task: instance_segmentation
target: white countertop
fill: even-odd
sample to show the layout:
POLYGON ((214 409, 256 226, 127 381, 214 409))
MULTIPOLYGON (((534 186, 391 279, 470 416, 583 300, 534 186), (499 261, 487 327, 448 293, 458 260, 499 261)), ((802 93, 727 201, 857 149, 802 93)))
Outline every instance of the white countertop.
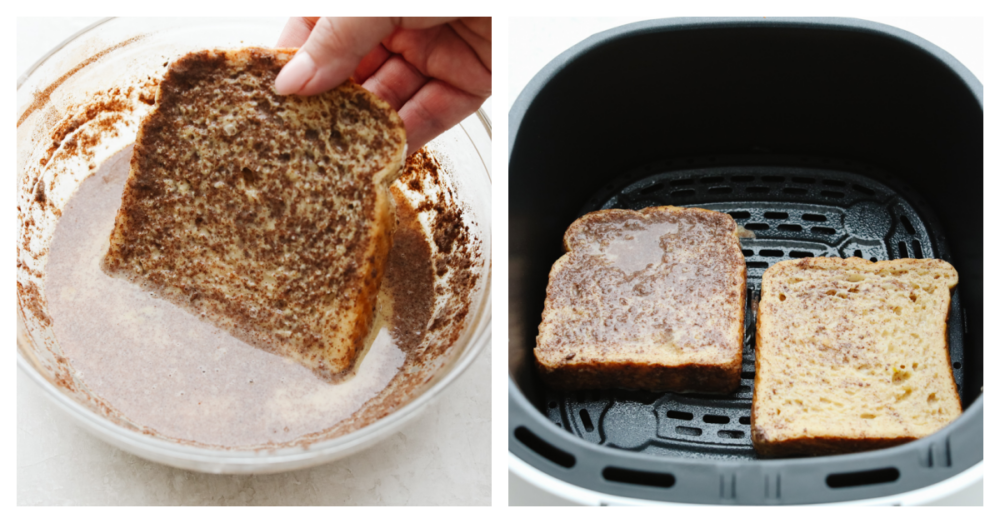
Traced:
MULTIPOLYGON (((211 475, 181 470, 143 460, 100 441, 76 426, 69 417, 52 404, 29 378, 18 370, 17 383, 17 505, 366 505, 487 505, 491 499, 491 373, 491 350, 488 346, 461 376, 417 420, 383 442, 360 453, 333 463, 294 472, 266 475, 211 475)), ((48 50, 99 18, 19 18, 17 24, 18 77, 48 50)), ((484 107, 490 112, 490 101, 484 107)))

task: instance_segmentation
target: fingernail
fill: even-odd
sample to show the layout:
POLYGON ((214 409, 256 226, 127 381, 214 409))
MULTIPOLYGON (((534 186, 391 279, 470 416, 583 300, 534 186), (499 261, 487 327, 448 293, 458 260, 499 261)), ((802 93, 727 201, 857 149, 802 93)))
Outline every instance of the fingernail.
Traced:
POLYGON ((286 95, 298 93, 313 77, 317 71, 315 63, 309 54, 301 50, 294 55, 294 56, 281 70, 275 80, 275 90, 280 95, 286 95))

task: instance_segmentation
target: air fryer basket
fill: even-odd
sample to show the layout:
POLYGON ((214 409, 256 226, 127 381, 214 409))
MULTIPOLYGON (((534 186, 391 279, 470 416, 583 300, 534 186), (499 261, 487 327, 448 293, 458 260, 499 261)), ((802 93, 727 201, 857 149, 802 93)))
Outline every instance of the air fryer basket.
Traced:
POLYGON ((832 502, 888 496, 938 483, 982 461, 983 247, 982 87, 972 74, 945 52, 918 37, 884 25, 843 19, 730 20, 674 19, 631 24, 594 36, 558 57, 533 79, 510 111, 510 398, 509 449, 514 455, 550 476, 592 490, 625 497, 700 503, 770 504, 832 502), (777 261, 808 256, 862 257, 873 260, 931 257, 950 261, 959 272, 959 285, 952 297, 948 335, 953 370, 965 411, 960 419, 930 437, 890 449, 833 457, 758 460, 749 439, 749 421, 754 371, 754 301, 759 298, 762 271, 777 261), (747 261, 748 291, 741 388, 732 395, 660 394, 617 390, 563 394, 546 389, 538 379, 532 354, 550 267, 561 254, 562 232, 581 214, 603 208, 639 209, 655 205, 695 206, 727 212, 757 237, 740 241, 747 261))

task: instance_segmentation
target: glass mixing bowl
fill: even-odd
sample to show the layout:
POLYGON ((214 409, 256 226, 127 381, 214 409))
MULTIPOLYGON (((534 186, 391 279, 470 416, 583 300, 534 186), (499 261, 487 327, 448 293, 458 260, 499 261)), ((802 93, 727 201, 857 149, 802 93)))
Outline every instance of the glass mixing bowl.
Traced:
POLYGON ((98 93, 141 86, 162 75, 166 62, 194 49, 273 45, 286 19, 159 19, 109 19, 100 21, 54 48, 18 80, 17 177, 18 215, 18 365, 49 397, 85 429, 107 442, 146 459, 191 470, 218 473, 254 473, 286 471, 327 462, 355 453, 393 434, 415 418, 459 376, 491 341, 491 178, 490 169, 491 125, 488 117, 480 111, 434 140, 428 147, 439 160, 455 194, 469 218, 470 231, 480 242, 480 282, 471 298, 471 307, 461 334, 442 365, 424 385, 402 399, 397 410, 353 432, 301 446, 261 450, 224 450, 185 445, 131 428, 88 392, 71 370, 47 321, 44 296, 45 248, 51 240, 63 206, 92 169, 135 139, 139 122, 151 106, 140 103, 122 115, 91 149, 92 157, 62 162, 56 170, 53 164, 41 165, 56 134, 98 93), (49 188, 40 207, 33 185, 40 178, 49 188))

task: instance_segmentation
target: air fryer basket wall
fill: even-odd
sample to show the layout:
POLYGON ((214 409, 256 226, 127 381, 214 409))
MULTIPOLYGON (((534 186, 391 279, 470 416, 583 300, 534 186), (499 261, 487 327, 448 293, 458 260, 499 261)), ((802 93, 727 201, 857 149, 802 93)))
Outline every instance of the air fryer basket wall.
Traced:
POLYGON ((626 497, 701 503, 815 503, 879 497, 914 490, 946 479, 982 461, 983 247, 982 85, 953 57, 914 35, 883 25, 849 19, 670 19, 633 24, 598 34, 559 56, 535 77, 516 102, 510 114, 510 452, 545 473, 581 487, 626 497), (758 246, 744 244, 751 290, 768 264, 801 255, 863 256, 867 258, 940 257, 957 267, 960 281, 951 311, 949 337, 965 414, 933 436, 890 449, 843 456, 773 460, 756 460, 740 413, 749 405, 753 361, 745 359, 743 389, 727 399, 617 393, 553 394, 538 383, 532 352, 544 301, 548 270, 561 253, 561 234, 580 213, 602 207, 639 208, 653 204, 697 205, 731 212, 739 223, 757 225, 758 246), (723 428, 708 438, 685 438, 683 430, 658 439, 659 427, 676 425, 681 418, 696 437, 709 428, 723 428), (888 216, 875 235, 862 230, 865 224, 888 216), (686 405, 682 413, 671 408, 678 401, 686 405))

